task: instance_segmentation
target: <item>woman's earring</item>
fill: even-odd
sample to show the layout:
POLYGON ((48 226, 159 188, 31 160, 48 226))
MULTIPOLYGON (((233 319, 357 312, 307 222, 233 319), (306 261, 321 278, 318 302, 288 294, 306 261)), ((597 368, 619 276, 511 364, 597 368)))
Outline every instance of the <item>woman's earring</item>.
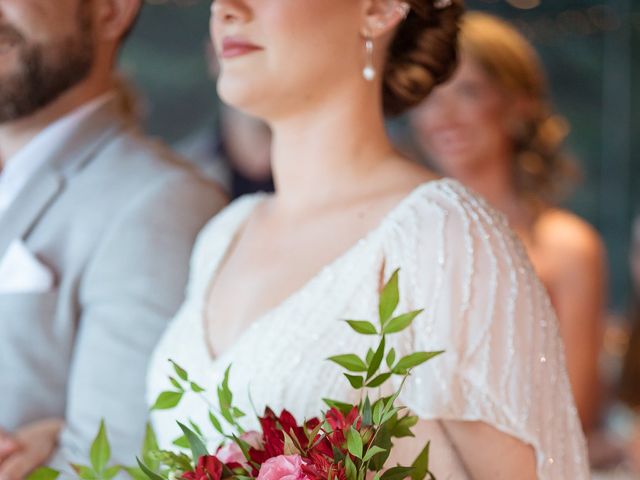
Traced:
POLYGON ((373 81, 375 77, 376 73, 373 63, 373 39, 369 36, 365 36, 365 55, 366 57, 365 62, 365 66, 362 72, 364 79, 368 81, 373 81))

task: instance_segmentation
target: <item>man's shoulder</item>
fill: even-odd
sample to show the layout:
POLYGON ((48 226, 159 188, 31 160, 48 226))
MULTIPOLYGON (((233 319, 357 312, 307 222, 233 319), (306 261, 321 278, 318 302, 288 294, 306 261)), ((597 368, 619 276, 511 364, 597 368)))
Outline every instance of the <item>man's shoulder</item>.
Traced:
POLYGON ((178 172, 189 175, 200 176, 195 167, 175 152, 160 139, 151 137, 127 128, 116 135, 98 149, 90 163, 99 168, 107 167, 115 176, 125 172, 129 175, 138 175, 145 176, 150 174, 161 175, 170 175, 178 172))
POLYGON ((80 176, 90 185, 103 185, 108 191, 103 191, 100 197, 110 196, 108 190, 115 195, 138 193, 164 185, 170 185, 174 188, 194 188, 200 191, 208 192, 215 197, 224 198, 224 193, 219 185, 207 177, 192 163, 180 156, 161 140, 143 134, 132 129, 125 129, 114 136, 95 150, 91 158, 84 166, 80 176))

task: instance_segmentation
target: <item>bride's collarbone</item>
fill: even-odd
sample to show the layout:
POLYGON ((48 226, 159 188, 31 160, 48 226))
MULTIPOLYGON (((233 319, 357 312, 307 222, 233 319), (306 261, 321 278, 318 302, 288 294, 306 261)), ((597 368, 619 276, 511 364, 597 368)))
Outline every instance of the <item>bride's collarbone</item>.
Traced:
POLYGON ((359 242, 380 227, 389 213, 410 193, 400 189, 381 196, 338 208, 319 210, 301 215, 295 219, 278 216, 265 204, 258 207, 238 230, 212 275, 206 297, 205 320, 212 351, 219 344, 220 349, 226 349, 253 323, 272 312, 309 286, 328 267, 337 267, 346 255, 354 251, 359 242))
POLYGON ((374 226, 343 216, 338 222, 318 221, 308 221, 298 225, 276 231, 249 224, 228 251, 212 275, 205 301, 205 320, 211 350, 217 352, 228 349, 242 333, 256 321, 283 304, 305 288, 328 266, 332 265, 353 248, 374 226))

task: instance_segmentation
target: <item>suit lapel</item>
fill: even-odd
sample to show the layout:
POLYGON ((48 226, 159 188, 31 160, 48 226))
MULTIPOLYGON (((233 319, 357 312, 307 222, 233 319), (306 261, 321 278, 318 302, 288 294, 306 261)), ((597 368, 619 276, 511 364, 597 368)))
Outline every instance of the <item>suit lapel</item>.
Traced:
POLYGON ((92 114, 70 135, 51 148, 44 165, 25 186, 5 213, 0 218, 0 259, 3 257, 9 245, 13 240, 26 237, 37 221, 45 214, 46 210, 63 190, 66 182, 70 181, 75 173, 94 158, 99 148, 119 131, 125 127, 126 123, 118 111, 116 101, 110 101, 92 114))
POLYGON ((32 226, 36 222, 62 189, 64 179, 55 171, 48 168, 40 173, 30 182, 24 188, 16 200, 0 219, 0 259, 4 256, 6 250, 11 242, 15 239, 24 237, 32 226))

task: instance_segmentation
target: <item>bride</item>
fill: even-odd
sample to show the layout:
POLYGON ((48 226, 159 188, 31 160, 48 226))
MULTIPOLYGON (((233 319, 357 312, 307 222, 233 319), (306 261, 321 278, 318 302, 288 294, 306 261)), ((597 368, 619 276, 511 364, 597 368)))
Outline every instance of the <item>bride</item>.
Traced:
MULTIPOLYGON (((227 103, 268 121, 273 131, 273 168, 277 194, 247 196, 233 203, 203 230, 194 251, 187 299, 155 351, 148 379, 149 400, 169 388, 170 358, 187 369, 196 381, 213 393, 227 366, 232 364, 230 384, 243 411, 288 408, 299 420, 319 414, 323 397, 351 400, 351 389, 327 356, 348 352, 364 354, 371 345, 344 326, 343 318, 375 319, 380 285, 399 267, 402 311, 427 308, 408 331, 391 338, 399 352, 446 349, 446 353, 414 371, 399 400, 421 417, 417 437, 396 448, 394 460, 410 463, 428 438, 432 441, 431 467, 439 479, 588 479, 583 439, 564 367, 564 356, 551 306, 520 245, 499 215, 454 180, 440 179, 394 152, 384 130, 383 115, 400 113, 420 102, 438 84, 446 80, 454 68, 457 26, 462 10, 458 0, 215 0, 212 7, 212 34, 221 65, 218 92, 227 103)), ((206 426, 206 405, 194 395, 185 397, 176 409, 152 414, 161 446, 168 447, 180 433, 175 421, 191 419, 206 426)), ((204 433, 212 446, 221 440, 212 428, 204 433)))

